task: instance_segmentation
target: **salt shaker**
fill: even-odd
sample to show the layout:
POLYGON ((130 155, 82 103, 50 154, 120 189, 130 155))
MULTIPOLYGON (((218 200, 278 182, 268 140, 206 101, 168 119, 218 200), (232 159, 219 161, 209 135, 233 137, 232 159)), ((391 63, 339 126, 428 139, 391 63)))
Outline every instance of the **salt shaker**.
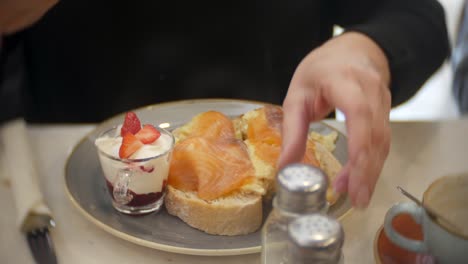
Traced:
POLYGON ((288 251, 287 260, 283 263, 294 264, 304 264, 308 263, 325 264, 344 264, 344 258, 342 252, 342 247, 344 243, 344 232, 340 223, 335 219, 324 214, 312 214, 299 217, 292 221, 288 227, 288 251))
POLYGON ((284 167, 278 174, 276 183, 277 185, 277 192, 273 200, 273 209, 266 221, 262 229, 262 250, 261 259, 263 264, 274 264, 285 263, 287 257, 288 247, 288 224, 296 218, 302 215, 318 212, 326 213, 328 209, 328 204, 326 198, 326 193, 328 186, 328 178, 322 170, 316 167, 300 163, 296 163, 284 167))

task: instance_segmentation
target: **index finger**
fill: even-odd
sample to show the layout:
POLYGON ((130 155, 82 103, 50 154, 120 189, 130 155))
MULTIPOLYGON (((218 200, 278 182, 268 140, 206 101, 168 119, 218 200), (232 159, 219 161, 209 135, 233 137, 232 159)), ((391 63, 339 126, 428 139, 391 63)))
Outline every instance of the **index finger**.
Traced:
POLYGON ((291 92, 290 88, 283 104, 283 113, 282 136, 282 147, 280 157, 278 163, 278 167, 281 168, 291 163, 300 161, 304 155, 308 129, 309 125, 309 122, 306 110, 306 103, 303 96, 299 96, 297 93, 291 92))

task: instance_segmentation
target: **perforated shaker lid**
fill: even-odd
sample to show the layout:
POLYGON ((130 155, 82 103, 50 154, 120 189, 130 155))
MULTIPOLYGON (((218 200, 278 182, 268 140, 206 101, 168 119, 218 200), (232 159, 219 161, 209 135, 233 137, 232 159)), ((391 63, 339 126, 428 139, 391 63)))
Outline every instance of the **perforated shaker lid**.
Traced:
POLYGON ((324 214, 317 213, 299 217, 290 223, 288 227, 289 243, 289 248, 292 258, 313 261, 325 261, 322 263, 333 263, 339 261, 341 255, 341 251, 344 241, 344 232, 340 223, 335 219, 324 214))
POLYGON ((276 205, 284 210, 295 213, 311 213, 319 211, 327 205, 326 197, 326 193, 328 186, 328 178, 324 172, 319 168, 310 165, 299 163, 291 164, 279 171, 277 179, 277 186, 276 205))

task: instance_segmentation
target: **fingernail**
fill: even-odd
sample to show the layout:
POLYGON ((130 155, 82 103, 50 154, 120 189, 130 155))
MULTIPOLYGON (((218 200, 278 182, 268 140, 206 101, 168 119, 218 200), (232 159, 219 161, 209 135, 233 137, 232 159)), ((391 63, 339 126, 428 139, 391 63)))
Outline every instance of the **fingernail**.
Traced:
POLYGON ((356 207, 361 208, 366 208, 369 202, 369 191, 367 187, 363 186, 359 189, 356 200, 356 207))

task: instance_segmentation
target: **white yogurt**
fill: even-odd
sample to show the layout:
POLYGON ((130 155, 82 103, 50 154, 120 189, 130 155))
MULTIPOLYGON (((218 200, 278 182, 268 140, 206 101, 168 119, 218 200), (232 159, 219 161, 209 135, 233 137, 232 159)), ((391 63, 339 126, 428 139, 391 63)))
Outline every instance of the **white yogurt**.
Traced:
POLYGON ((144 194, 154 192, 161 192, 163 188, 163 184, 168 176, 171 151, 167 151, 172 148, 173 138, 165 133, 161 133, 161 135, 156 141, 151 144, 146 144, 128 158, 131 159, 141 159, 152 158, 143 162, 133 162, 127 163, 120 160, 119 155, 119 150, 123 139, 120 135, 113 137, 105 135, 96 139, 95 144, 100 151, 98 151, 102 169, 107 180, 114 185, 118 179, 119 172, 123 170, 127 170, 131 172, 131 177, 128 188, 137 194, 144 194), (101 153, 102 152, 119 160, 112 159, 101 153))

